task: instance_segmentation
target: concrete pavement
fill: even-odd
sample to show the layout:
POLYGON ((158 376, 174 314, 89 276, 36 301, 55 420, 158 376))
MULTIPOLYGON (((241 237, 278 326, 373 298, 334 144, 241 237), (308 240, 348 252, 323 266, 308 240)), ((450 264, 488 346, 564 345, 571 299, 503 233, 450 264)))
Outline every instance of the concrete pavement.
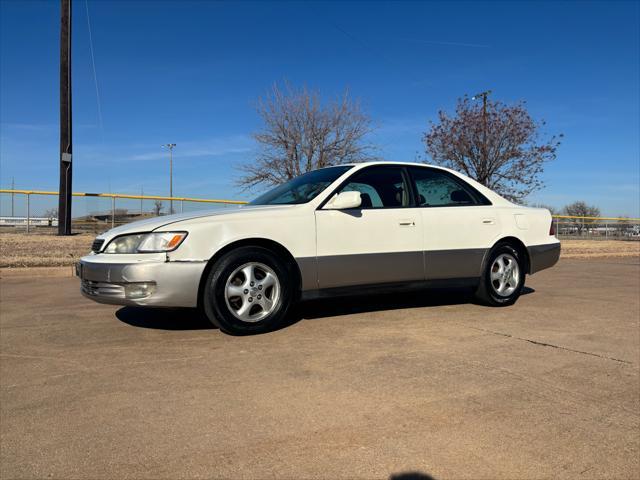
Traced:
POLYGON ((640 474, 640 262, 633 258, 584 261, 567 260, 528 279, 528 292, 513 307, 497 309, 470 304, 464 294, 438 292, 328 300, 301 306, 300 321, 280 331, 253 337, 231 337, 213 329, 194 312, 182 310, 156 311, 98 305, 79 296, 77 279, 67 277, 1 274, 0 309, 0 478, 385 478, 418 471, 426 478, 639 478, 640 474))

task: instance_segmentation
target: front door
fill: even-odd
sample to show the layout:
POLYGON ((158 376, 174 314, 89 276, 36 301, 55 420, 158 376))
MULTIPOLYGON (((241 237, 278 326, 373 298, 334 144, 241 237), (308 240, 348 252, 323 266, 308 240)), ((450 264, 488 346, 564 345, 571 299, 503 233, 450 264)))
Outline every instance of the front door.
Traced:
POLYGON ((405 167, 387 165, 366 167, 353 174, 339 191, 360 191, 362 202, 360 208, 347 210, 332 210, 320 209, 316 211, 318 282, 320 288, 327 288, 424 280, 422 222, 419 209, 414 208, 405 167))

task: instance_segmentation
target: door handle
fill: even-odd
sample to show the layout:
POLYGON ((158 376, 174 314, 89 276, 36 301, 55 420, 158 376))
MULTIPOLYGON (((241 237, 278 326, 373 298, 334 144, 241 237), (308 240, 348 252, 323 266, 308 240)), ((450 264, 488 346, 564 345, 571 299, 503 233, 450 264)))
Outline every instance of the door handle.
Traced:
POLYGON ((482 223, 488 225, 493 225, 495 222, 493 218, 486 218, 482 220, 482 223))
POLYGON ((400 226, 415 226, 415 221, 413 220, 400 220, 399 223, 400 226))

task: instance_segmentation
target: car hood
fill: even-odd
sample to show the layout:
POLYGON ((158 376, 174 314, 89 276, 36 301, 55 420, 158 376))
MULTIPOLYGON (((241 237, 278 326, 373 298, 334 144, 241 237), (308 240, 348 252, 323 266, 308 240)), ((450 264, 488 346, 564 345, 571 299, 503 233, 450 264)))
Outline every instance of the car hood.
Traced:
POLYGON ((130 233, 149 232, 166 226, 184 221, 205 217, 221 217, 221 219, 226 216, 253 212, 257 210, 267 210, 269 211, 290 209, 296 205, 245 205, 241 206, 226 207, 214 210, 208 210, 154 217, 129 223, 124 225, 119 226, 101 234, 96 238, 105 240, 107 241, 117 236, 130 233))

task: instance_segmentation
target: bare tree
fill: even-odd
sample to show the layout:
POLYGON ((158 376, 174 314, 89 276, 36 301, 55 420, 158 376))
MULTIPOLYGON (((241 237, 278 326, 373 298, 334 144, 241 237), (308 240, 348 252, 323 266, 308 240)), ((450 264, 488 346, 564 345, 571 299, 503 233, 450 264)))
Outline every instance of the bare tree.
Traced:
POLYGON ((540 130, 546 123, 534 121, 526 109, 524 101, 511 105, 488 99, 485 94, 484 102, 473 102, 467 95, 457 101, 455 116, 450 116, 444 111, 439 111, 437 123, 431 122, 429 131, 424 134, 423 139, 425 150, 435 163, 460 171, 511 200, 520 201, 531 193, 543 187, 543 183, 540 178, 545 162, 555 159, 561 135, 553 136, 547 140, 541 140, 540 130))
POLYGON ((158 216, 160 215, 162 210, 163 210, 163 202, 159 200, 155 200, 154 203, 154 208, 153 210, 155 215, 158 216))
POLYGON ((58 217, 58 208, 52 208, 45 211, 44 216, 48 218, 49 219, 57 219, 58 217))
POLYGON ((564 211, 565 215, 571 216, 590 217, 600 217, 600 211, 599 207, 587 205, 585 201, 577 201, 564 207, 564 211))
MULTIPOLYGON (((575 217, 600 217, 600 209, 597 207, 588 205, 583 201, 577 201, 564 207, 563 211, 564 215, 575 217)), ((567 219, 577 230, 578 234, 581 234, 584 228, 588 228, 596 220, 580 218, 582 219, 567 219)))
POLYGON ((543 208, 549 210, 552 216, 553 215, 558 215, 560 214, 560 210, 553 206, 541 203, 537 203, 529 205, 534 208, 543 208))
POLYGON ((44 212, 44 216, 48 219, 48 226, 52 226, 54 220, 58 219, 58 208, 53 208, 49 209, 44 212))
POLYGON ((327 166, 346 163, 366 161, 373 158, 374 147, 366 141, 366 136, 373 130, 369 116, 363 111, 358 101, 352 100, 346 91, 341 97, 323 104, 317 91, 311 91, 305 87, 297 90, 286 84, 282 90, 276 83, 267 95, 257 103, 257 111, 264 124, 263 129, 253 135, 259 146, 260 151, 255 162, 241 166, 242 176, 237 183, 246 189, 260 184, 273 185, 279 184, 308 171, 327 166))

